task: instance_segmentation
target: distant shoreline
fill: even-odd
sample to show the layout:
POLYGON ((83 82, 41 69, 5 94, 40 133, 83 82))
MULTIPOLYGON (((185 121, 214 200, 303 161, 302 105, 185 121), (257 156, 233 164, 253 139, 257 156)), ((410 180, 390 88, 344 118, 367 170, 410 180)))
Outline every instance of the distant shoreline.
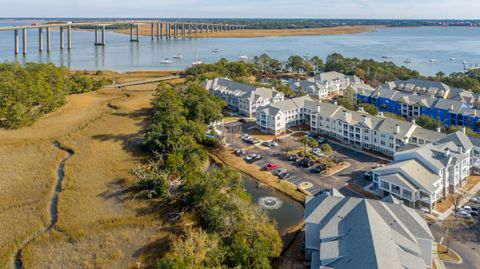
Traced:
MULTIPOLYGON (((187 35, 187 37, 206 38, 248 38, 263 37, 286 36, 303 36, 326 35, 330 35, 353 34, 369 32, 374 32, 378 29, 387 27, 383 25, 377 25, 369 26, 363 25, 361 26, 344 26, 332 27, 316 28, 294 29, 251 29, 239 30, 224 32, 213 32, 198 34, 187 35)), ((144 36, 150 36, 151 32, 151 29, 149 25, 142 25, 140 28, 139 35, 144 36)), ((130 29, 115 29, 114 32, 125 34, 129 34, 130 29)))

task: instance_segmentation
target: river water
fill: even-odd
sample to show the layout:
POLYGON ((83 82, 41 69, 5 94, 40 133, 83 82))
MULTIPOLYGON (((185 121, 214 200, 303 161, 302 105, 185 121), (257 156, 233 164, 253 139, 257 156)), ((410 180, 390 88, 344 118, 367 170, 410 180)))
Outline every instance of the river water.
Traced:
MULTIPOLYGON (((332 53, 337 52, 350 57, 367 58, 383 60, 382 56, 389 56, 387 60, 419 70, 422 74, 431 75, 439 71, 447 73, 463 71, 463 60, 470 64, 480 64, 480 28, 460 27, 418 27, 414 28, 384 28, 372 33, 368 33, 322 36, 265 37, 261 38, 194 38, 163 40, 153 40, 149 37, 140 37, 140 43, 129 43, 129 36, 107 31, 107 45, 103 47, 94 47, 94 33, 90 31, 73 31, 73 50, 59 50, 59 31, 52 31, 52 53, 38 53, 38 30, 28 30, 28 55, 14 56, 13 31, 0 32, 0 61, 37 62, 51 62, 74 69, 106 69, 118 71, 147 70, 181 70, 191 65, 192 61, 199 59, 207 63, 216 61, 223 57, 235 61, 239 56, 244 55, 251 57, 265 53, 284 61, 293 54, 325 57, 332 53), (184 59, 174 60, 172 64, 160 64, 161 59, 182 53, 184 59), (412 63, 404 63, 407 58, 412 63), (217 54, 211 51, 218 48, 217 54)), ((0 22, 0 26, 29 24, 30 22, 20 21, 0 22)), ((21 33, 20 35, 20 53, 21 49, 21 33)))

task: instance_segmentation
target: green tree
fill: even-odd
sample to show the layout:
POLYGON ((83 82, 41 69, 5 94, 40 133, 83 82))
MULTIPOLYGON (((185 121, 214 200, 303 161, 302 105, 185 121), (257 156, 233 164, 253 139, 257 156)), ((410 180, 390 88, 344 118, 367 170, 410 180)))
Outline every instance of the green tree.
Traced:
POLYGON ((378 113, 378 108, 374 105, 366 103, 361 103, 363 104, 359 104, 359 107, 363 107, 364 110, 371 115, 377 115, 378 113))
POLYGON ((133 175, 137 178, 138 184, 140 187, 148 191, 150 196, 166 199, 170 198, 169 188, 170 184, 169 177, 168 173, 164 170, 162 168, 159 161, 151 161, 147 164, 141 165, 132 170, 133 175))
POLYGON ((436 130, 437 128, 441 128, 441 130, 444 130, 443 124, 439 121, 436 120, 428 116, 420 116, 416 118, 416 124, 426 129, 432 130, 436 130))
POLYGON ((311 62, 314 67, 314 70, 317 72, 323 72, 325 66, 324 62, 320 57, 316 56, 310 59, 311 62))
POLYGON ((287 68, 291 68, 293 72, 299 72, 304 66, 304 59, 301 57, 297 55, 295 55, 289 57, 287 62, 286 65, 287 68))
POLYGON ((312 138, 309 137, 305 135, 305 137, 304 135, 300 141, 303 145, 304 153, 305 155, 307 152, 307 146, 314 148, 318 146, 318 143, 316 139, 312 138))
POLYGON ((331 154, 333 151, 332 147, 328 144, 326 143, 320 146, 321 151, 327 155, 331 154))

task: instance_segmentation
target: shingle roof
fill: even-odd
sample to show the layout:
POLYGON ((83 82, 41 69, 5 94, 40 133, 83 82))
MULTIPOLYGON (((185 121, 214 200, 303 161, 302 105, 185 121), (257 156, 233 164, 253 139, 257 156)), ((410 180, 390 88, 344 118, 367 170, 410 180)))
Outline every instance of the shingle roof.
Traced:
POLYGON ((433 239, 431 233, 425 229, 425 225, 419 224, 413 225, 411 221, 424 221, 417 211, 409 210, 404 205, 380 201, 349 197, 337 197, 324 193, 307 201, 305 215, 305 222, 320 225, 320 235, 310 235, 307 228, 307 236, 320 236, 320 243, 318 254, 313 254, 312 259, 319 259, 320 263, 312 260, 312 264, 317 264, 318 268, 335 268, 339 269, 368 268, 426 268, 418 242, 417 238, 433 239))

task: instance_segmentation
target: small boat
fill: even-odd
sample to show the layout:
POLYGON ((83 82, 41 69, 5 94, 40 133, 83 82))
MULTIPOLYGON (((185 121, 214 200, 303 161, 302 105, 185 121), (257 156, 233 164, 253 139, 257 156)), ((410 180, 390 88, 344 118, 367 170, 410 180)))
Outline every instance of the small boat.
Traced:
POLYGON ((436 62, 436 60, 434 59, 430 59, 429 62, 436 62))
POLYGON ((391 57, 392 56, 383 55, 382 58, 385 59, 390 59, 391 57))
POLYGON ((450 61, 452 61, 456 60, 456 58, 452 58, 454 57, 450 58, 450 61))
POLYGON ((181 54, 177 54, 175 55, 171 58, 178 59, 182 59, 183 57, 183 55, 181 54))
POLYGON ((311 57, 310 54, 306 54, 302 57, 305 59, 309 59, 311 57))
POLYGON ((404 63, 411 63, 411 60, 410 59, 406 59, 405 58, 404 63))
POLYGON ((246 60, 250 58, 249 57, 245 55, 241 55, 243 56, 239 56, 238 59, 242 60, 246 60))
POLYGON ((172 62, 173 61, 169 58, 164 58, 164 59, 160 61, 160 63, 165 64, 171 64, 172 62))
POLYGON ((203 64, 203 61, 199 60, 194 60, 196 61, 192 62, 192 65, 199 65, 203 64))
POLYGON ((211 51, 215 53, 219 52, 219 49, 216 48, 211 51))

